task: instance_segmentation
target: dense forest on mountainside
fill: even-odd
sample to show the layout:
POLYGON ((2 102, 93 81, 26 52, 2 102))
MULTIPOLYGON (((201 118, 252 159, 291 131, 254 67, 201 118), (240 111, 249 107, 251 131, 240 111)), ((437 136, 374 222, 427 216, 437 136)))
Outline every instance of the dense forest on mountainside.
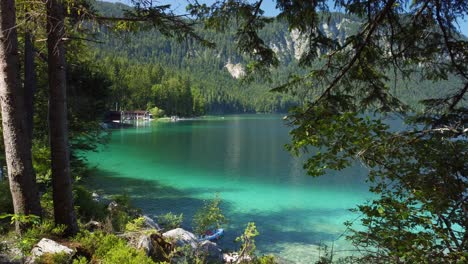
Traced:
MULTIPOLYGON (((308 83, 294 90, 294 94, 273 92, 272 89, 285 83, 303 70, 299 65, 300 57, 307 47, 306 38, 295 31, 290 32, 286 23, 276 19, 261 31, 260 35, 278 56, 281 65, 276 69, 272 69, 272 73, 267 79, 256 75, 249 83, 242 80, 250 60, 237 51, 235 37, 235 26, 223 33, 204 29, 198 25, 198 32, 204 38, 217 44, 215 48, 207 48, 192 40, 185 40, 180 42, 173 38, 169 38, 154 29, 136 32, 116 33, 103 28, 97 36, 102 43, 94 45, 94 57, 113 84, 108 100, 108 107, 114 109, 149 109, 156 106, 170 115, 175 114, 185 116, 222 113, 287 112, 290 107, 303 104, 321 91, 320 84, 308 83)), ((419 80, 419 76, 415 75, 411 81, 389 80, 388 85, 394 95, 404 98, 407 103, 419 109, 417 102, 449 87, 455 80, 439 83, 419 80)), ((359 27, 359 19, 338 13, 333 13, 328 23, 322 23, 321 30, 328 36, 335 38, 341 43, 359 27)), ((96 9, 106 16, 121 15, 128 6, 118 3, 96 2, 96 9)))

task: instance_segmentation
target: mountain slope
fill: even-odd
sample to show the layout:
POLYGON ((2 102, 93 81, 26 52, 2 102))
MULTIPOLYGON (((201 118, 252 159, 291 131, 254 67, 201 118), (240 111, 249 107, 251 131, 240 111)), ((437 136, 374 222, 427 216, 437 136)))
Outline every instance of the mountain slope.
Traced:
MULTIPOLYGON (((264 28, 260 35, 276 54, 281 62, 280 68, 271 70, 271 83, 262 78, 258 78, 249 83, 239 81, 244 75, 248 59, 237 51, 236 47, 234 27, 223 33, 198 28, 198 32, 205 38, 217 44, 216 48, 209 49, 192 40, 186 40, 180 43, 173 39, 169 39, 156 30, 143 31, 135 33, 119 34, 102 31, 100 38, 105 44, 95 46, 95 55, 107 72, 112 73, 114 81, 119 80, 119 90, 125 90, 123 87, 133 83, 133 87, 115 94, 112 105, 118 104, 125 108, 142 108, 155 106, 168 108, 168 104, 161 101, 168 97, 154 96, 154 86, 167 87, 164 80, 178 78, 190 86, 191 96, 196 95, 199 108, 203 108, 209 113, 246 112, 285 112, 292 106, 301 104, 321 89, 312 85, 313 89, 300 87, 295 90, 296 94, 283 94, 270 92, 271 89, 286 82, 291 74, 307 72, 298 66, 298 61, 306 48, 307 38, 296 31, 289 31, 286 23, 276 20, 264 28), (164 72, 159 80, 135 81, 144 78, 141 73, 153 69, 156 64, 164 72), (134 96, 137 90, 146 90, 145 95, 134 96), (132 77, 128 75, 135 68, 141 69, 132 77), (127 75, 123 82, 120 75, 127 75), (138 98, 138 100, 127 100, 138 98)), ((323 33, 341 43, 350 35, 356 31, 360 24, 358 19, 339 13, 333 13, 328 21, 322 23, 320 28, 323 33)), ((407 103, 414 104, 419 100, 433 94, 441 86, 430 83, 415 83, 406 83, 398 82, 394 87, 394 94, 406 94, 407 103)), ((107 16, 116 15, 126 5, 97 2, 95 7, 107 16)), ((191 106, 196 104, 193 98, 191 106)), ((190 110, 184 112, 189 115, 190 110)))

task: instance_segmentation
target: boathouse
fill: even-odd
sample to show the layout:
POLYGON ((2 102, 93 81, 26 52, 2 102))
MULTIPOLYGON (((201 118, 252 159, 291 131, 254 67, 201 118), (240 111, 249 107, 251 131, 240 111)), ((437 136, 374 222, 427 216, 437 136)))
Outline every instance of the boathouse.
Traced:
POLYGON ((106 114, 105 118, 105 122, 122 122, 128 120, 135 120, 142 119, 147 120, 152 119, 152 116, 149 111, 139 110, 136 110, 132 111, 110 111, 106 114))

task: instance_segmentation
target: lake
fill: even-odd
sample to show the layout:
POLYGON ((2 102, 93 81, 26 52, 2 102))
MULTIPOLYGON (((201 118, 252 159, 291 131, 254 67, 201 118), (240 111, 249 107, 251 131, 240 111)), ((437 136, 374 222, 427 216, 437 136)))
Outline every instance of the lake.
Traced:
POLYGON ((335 250, 347 250, 347 242, 340 236, 345 230, 343 222, 358 217, 347 210, 371 197, 365 181, 368 170, 358 164, 339 172, 331 172, 319 178, 308 177, 302 167, 305 157, 293 157, 284 147, 290 140, 288 132, 291 128, 286 126, 280 115, 240 115, 236 116, 211 117, 175 122, 153 121, 139 124, 133 128, 112 131, 111 140, 97 152, 86 153, 89 164, 96 167, 96 175, 89 180, 89 184, 103 194, 115 194, 128 193, 134 205, 143 209, 144 213, 154 217, 167 212, 184 213, 183 228, 190 229, 193 215, 206 199, 212 199, 218 192, 222 200, 222 209, 230 222, 225 226, 226 235, 218 244, 224 248, 237 249, 233 239, 241 234, 248 222, 255 222, 260 233, 255 242, 260 254, 274 253, 297 263, 310 263, 317 259, 319 252, 316 245, 324 242, 330 247, 333 240, 335 250))

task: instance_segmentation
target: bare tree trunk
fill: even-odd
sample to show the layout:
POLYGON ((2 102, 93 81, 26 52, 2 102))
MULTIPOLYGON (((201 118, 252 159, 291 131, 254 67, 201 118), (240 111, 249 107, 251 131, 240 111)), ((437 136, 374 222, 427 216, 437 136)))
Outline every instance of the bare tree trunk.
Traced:
POLYGON ((47 30, 48 38, 47 42, 48 50, 48 57, 50 101, 50 135, 53 191, 54 215, 56 224, 62 224, 67 227, 66 231, 67 235, 73 235, 77 233, 78 229, 76 217, 73 206, 72 185, 72 181, 70 172, 68 132, 66 86, 66 72, 65 49, 62 39, 65 33, 64 22, 64 10, 61 0, 47 0, 47 30))
MULTIPOLYGON (((26 115, 23 91, 20 86, 18 44, 16 26, 16 13, 14 0, 0 0, 0 93, 3 133, 9 180, 15 214, 19 214, 30 215, 28 214, 40 215, 41 211, 36 183, 32 164, 31 149, 28 145, 29 136, 25 120, 26 115)), ((17 222, 16 227, 17 232, 21 232, 24 227, 17 222)))
MULTIPOLYGON (((33 36, 29 30, 25 34, 24 60, 24 89, 25 93, 24 98, 25 98, 26 118, 26 124, 29 136, 28 139, 32 140, 33 136, 33 130, 34 102, 34 98, 36 90, 37 85, 35 71, 35 62, 34 64, 35 53, 33 41, 33 36)), ((29 144, 31 147, 32 143, 30 140, 29 144)))

